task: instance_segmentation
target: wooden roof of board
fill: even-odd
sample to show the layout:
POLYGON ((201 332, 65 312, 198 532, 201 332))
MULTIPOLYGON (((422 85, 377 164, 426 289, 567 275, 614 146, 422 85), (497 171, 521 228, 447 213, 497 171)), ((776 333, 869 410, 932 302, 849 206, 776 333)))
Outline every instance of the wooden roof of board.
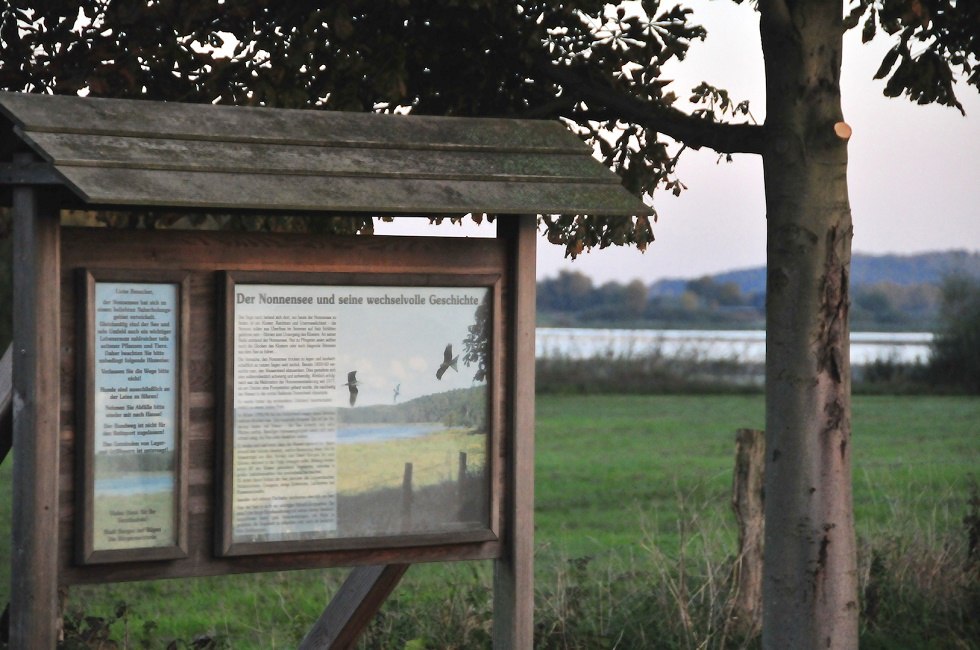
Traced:
POLYGON ((24 143, 54 169, 54 177, 88 205, 245 210, 307 211, 389 214, 446 214, 487 213, 631 215, 649 214, 649 208, 623 188, 617 176, 591 157, 589 148, 557 121, 430 117, 206 105, 12 93, 0 93, 0 112, 9 123, 0 134, 0 151, 10 152, 24 143))

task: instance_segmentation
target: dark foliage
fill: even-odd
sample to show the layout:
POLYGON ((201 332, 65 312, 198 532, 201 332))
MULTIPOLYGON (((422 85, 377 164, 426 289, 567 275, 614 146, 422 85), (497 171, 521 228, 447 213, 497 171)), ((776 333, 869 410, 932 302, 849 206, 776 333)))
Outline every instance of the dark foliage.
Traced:
MULTIPOLYGON (((735 280, 725 280, 729 273, 683 281, 663 281, 647 287, 638 279, 625 284, 612 281, 597 287, 588 276, 578 272, 562 271, 555 277, 537 282, 537 306, 542 326, 690 328, 762 329, 765 321, 765 290, 747 292, 735 280)), ((940 288, 927 282, 912 283, 909 279, 906 283, 886 282, 853 285, 851 315, 852 329, 859 331, 932 330, 938 320, 940 288)))
POLYGON ((937 103, 955 107, 964 112, 954 92, 955 74, 959 70, 966 74, 968 84, 980 87, 980 70, 977 66, 980 55, 980 3, 953 0, 855 0, 847 20, 849 26, 861 25, 863 42, 869 42, 880 30, 894 37, 894 45, 887 53, 875 75, 875 79, 887 79, 883 94, 890 97, 905 95, 920 104, 937 103))
MULTIPOLYGON (((144 99, 360 111, 410 111, 416 114, 566 118, 634 193, 652 196, 657 189, 679 194, 685 187, 674 171, 684 148, 710 147, 723 154, 762 152, 765 131, 751 122, 748 104, 709 84, 680 89, 660 74, 665 66, 684 59, 691 45, 707 36, 690 9, 644 0, 637 13, 596 0, 502 3, 495 0, 346 0, 334 2, 250 0, 238 2, 171 0, 7 0, 0 11, 0 89, 144 99), (676 107, 682 95, 695 106, 688 113, 676 107)), ((889 77, 885 94, 906 94, 919 103, 936 102, 958 106, 952 87, 956 72, 963 71, 972 85, 980 85, 977 65, 980 17, 977 3, 948 0, 854 0, 847 23, 862 26, 866 41, 880 30, 897 39, 878 73, 889 77)), ((649 214, 624 219, 577 215, 543 217, 545 235, 574 256, 595 246, 634 245, 644 249, 654 238, 648 217, 657 215, 652 206, 649 214)), ((354 223, 353 232, 370 232, 370 218, 354 223)))
POLYGON ((940 311, 940 327, 933 344, 929 373, 930 379, 938 385, 958 387, 971 394, 980 395, 980 280, 961 276, 952 276, 946 280, 942 288, 942 303, 940 311))
POLYGON ((493 321, 491 294, 488 293, 476 311, 474 318, 474 324, 469 326, 467 335, 463 342, 464 351, 463 362, 466 366, 476 365, 473 382, 484 382, 490 369, 490 355, 491 333, 493 321))
MULTIPOLYGON (((704 37, 702 28, 688 24, 686 10, 670 9, 647 21, 605 14, 602 1, 577 0, 556 5, 536 2, 500 3, 494 0, 454 1, 349 0, 335 3, 250 1, 237 3, 127 0, 97 0, 36 2, 12 0, 0 12, 0 87, 10 90, 72 94, 84 89, 92 96, 360 111, 409 110, 417 114, 534 117, 571 116, 590 140, 621 126, 614 115, 600 115, 560 89, 547 74, 556 64, 588 63, 593 73, 616 76, 624 62, 624 45, 645 59, 645 99, 670 104, 656 78, 662 65, 685 55, 690 39, 704 37)), ((601 143, 606 161, 617 169, 630 189, 649 192, 659 185, 675 190, 672 159, 654 131, 631 126, 615 145, 601 143)), ((548 236, 575 254, 587 248, 617 244, 645 245, 653 238, 645 215, 636 219, 570 217, 548 221, 548 236)))
POLYGON ((91 616, 80 610, 73 610, 65 614, 63 621, 64 638, 58 645, 59 650, 113 650, 136 647, 141 648, 162 647, 161 642, 166 643, 166 650, 222 650, 230 647, 222 638, 205 635, 199 635, 188 641, 175 639, 168 642, 160 639, 156 633, 156 622, 146 621, 136 630, 130 630, 129 619, 131 613, 129 605, 120 601, 111 615, 103 617, 91 616), (124 645, 116 640, 120 627, 124 628, 127 641, 124 645))

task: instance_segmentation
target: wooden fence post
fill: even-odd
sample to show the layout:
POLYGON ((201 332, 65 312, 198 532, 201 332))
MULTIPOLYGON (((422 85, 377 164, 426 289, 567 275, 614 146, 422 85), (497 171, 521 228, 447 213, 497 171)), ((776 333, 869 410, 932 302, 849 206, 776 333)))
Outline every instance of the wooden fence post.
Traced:
POLYGON ((462 507, 465 501, 466 495, 467 465, 467 453, 460 450, 458 458, 457 489, 457 501, 459 506, 462 507))
POLYGON ((737 590, 733 605, 732 618, 737 632, 746 638, 753 638, 761 632, 764 519, 764 489, 765 439, 763 431, 751 429, 738 429, 736 436, 736 457, 733 481, 732 507, 738 524, 739 551, 734 570, 734 579, 737 590))
POLYGON ((401 527, 403 531, 407 531, 411 528, 412 522, 412 518, 413 496, 412 492, 413 472, 413 464, 410 462, 406 462, 404 468, 402 491, 402 520, 401 527))

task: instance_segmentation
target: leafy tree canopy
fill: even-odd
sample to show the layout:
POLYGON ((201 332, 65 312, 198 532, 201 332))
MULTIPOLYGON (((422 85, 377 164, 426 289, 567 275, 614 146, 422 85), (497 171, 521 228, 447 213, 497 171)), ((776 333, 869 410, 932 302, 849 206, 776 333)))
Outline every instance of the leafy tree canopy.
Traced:
MULTIPOLYGON (((326 4, 312 1, 226 0, 6 0, 0 15, 0 86, 7 90, 182 101, 366 111, 408 111, 420 114, 565 118, 636 194, 652 196, 657 189, 680 193, 684 187, 674 172, 683 148, 707 146, 724 154, 763 151, 765 128, 750 123, 747 102, 735 102, 725 90, 703 83, 691 90, 674 88, 660 73, 670 61, 683 60, 692 44, 706 36, 690 9, 651 0, 614 5, 596 0, 503 3, 493 0, 343 0, 326 4), (688 96, 695 108, 687 112, 676 107, 680 95, 688 96)), ((968 74, 968 83, 978 85, 980 3, 951 0, 851 0, 846 22, 861 27, 866 41, 883 31, 896 37, 877 75, 888 78, 884 93, 958 106, 953 85, 957 70, 968 74)), ((571 256, 594 246, 632 244, 643 248, 654 238, 648 218, 601 218, 581 216, 545 217, 548 240, 565 245, 571 256)), ((358 222, 353 230, 371 230, 370 218, 358 222)))

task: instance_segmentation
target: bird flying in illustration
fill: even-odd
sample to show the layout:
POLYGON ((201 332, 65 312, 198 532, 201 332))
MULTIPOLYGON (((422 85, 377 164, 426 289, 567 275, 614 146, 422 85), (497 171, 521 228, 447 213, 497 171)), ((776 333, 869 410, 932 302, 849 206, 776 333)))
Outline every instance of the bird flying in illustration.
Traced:
POLYGON ((441 380, 446 371, 450 368, 458 372, 457 365, 458 355, 454 357, 451 344, 448 343, 444 351, 444 357, 443 361, 437 370, 436 375, 437 379, 441 380))
POLYGON ((397 384, 393 392, 393 402, 397 402, 400 392, 400 384, 397 384))
POLYGON ((348 381, 344 385, 349 388, 349 400, 350 406, 354 406, 358 393, 357 385, 360 383, 356 378, 356 371, 352 371, 348 373, 348 381))

